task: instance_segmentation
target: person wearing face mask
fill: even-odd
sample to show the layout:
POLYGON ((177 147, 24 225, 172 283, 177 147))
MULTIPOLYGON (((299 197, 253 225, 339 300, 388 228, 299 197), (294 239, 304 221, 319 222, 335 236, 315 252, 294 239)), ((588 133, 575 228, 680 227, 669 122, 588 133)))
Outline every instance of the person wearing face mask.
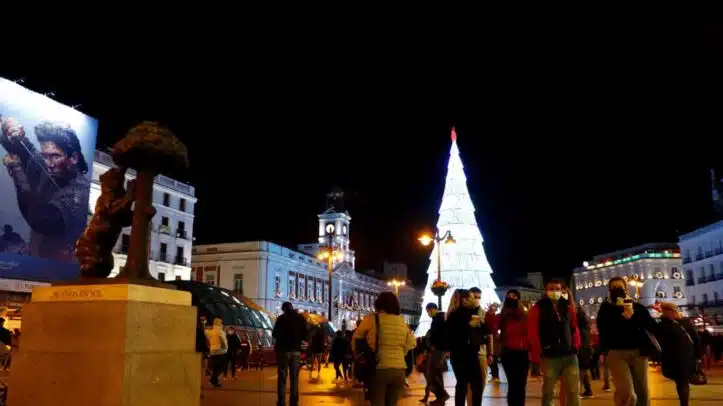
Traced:
POLYGON ((520 303, 520 291, 512 289, 506 292, 505 298, 499 320, 502 365, 508 382, 507 397, 508 405, 515 406, 524 406, 529 365, 529 353, 530 345, 528 337, 528 315, 526 310, 520 303))
POLYGON ((661 303, 661 315, 658 327, 658 336, 662 350, 661 356, 662 372, 663 376, 675 381, 681 406, 689 406, 690 384, 691 377, 696 371, 696 360, 700 359, 701 352, 700 338, 691 322, 682 317, 677 306, 673 303, 661 303))
POLYGON ((648 389, 648 356, 653 354, 653 349, 647 333, 655 334, 656 325, 655 321, 645 307, 637 302, 633 302, 628 293, 628 287, 626 281, 620 277, 612 277, 608 283, 609 293, 609 298, 601 304, 596 320, 599 334, 601 351, 607 355, 606 360, 611 371, 615 389, 614 398, 616 406, 650 406, 650 399, 648 389))
POLYGON ((546 296, 538 301, 529 312, 528 321, 528 332, 531 348, 531 362, 540 362, 543 376, 542 399, 541 406, 553 406, 554 388, 558 379, 562 378, 564 392, 559 395, 565 398, 565 406, 580 406, 579 387, 579 373, 578 360, 576 354, 580 345, 580 333, 578 327, 576 309, 568 301, 562 298, 563 284, 557 280, 552 280, 546 283, 546 296))
POLYGON ((489 332, 487 328, 479 314, 479 300, 471 290, 459 290, 459 296, 461 300, 461 306, 448 314, 446 324, 448 335, 452 367, 457 381, 455 389, 455 406, 465 406, 468 385, 472 393, 471 406, 480 406, 482 402, 483 383, 482 368, 479 357, 484 338, 489 332))

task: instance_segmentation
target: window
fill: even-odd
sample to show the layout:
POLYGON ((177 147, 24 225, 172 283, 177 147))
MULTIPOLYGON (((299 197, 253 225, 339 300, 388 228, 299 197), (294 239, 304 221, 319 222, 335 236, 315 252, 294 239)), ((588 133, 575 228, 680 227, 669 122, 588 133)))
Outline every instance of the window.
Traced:
POLYGON ((326 297, 322 295, 322 283, 320 280, 316 280, 316 293, 317 301, 321 302, 326 297))
POLYGON ((675 294, 681 292, 681 288, 678 286, 674 286, 673 289, 673 293, 675 294))
POLYGON ((178 274, 175 278, 175 280, 179 280, 178 281, 182 280, 182 277, 179 275, 178 274))
POLYGON ((204 278, 204 282, 212 286, 216 286, 216 273, 215 271, 213 272, 205 272, 204 278))
POLYGON ((160 249, 159 260, 162 262, 168 262, 167 259, 167 244, 165 243, 161 243, 160 245, 160 249))
POLYGON ((719 300, 719 296, 717 292, 714 292, 714 303, 717 304, 719 300))
POLYGON ((166 234, 170 234, 169 218, 164 216, 161 219, 161 224, 159 227, 159 232, 166 234))
POLYGON ((186 265, 186 262, 184 254, 184 247, 181 246, 176 248, 176 253, 175 262, 173 262, 177 265, 186 265))
POLYGON ((186 210, 186 201, 184 198, 180 198, 179 203, 179 210, 183 212, 187 211, 186 210))
POLYGON ((694 305, 696 304, 696 296, 694 295, 691 296, 691 300, 692 301, 688 302, 694 305))
POLYGON ((702 296, 702 303, 703 305, 707 305, 708 303, 708 295, 704 293, 702 296))
POLYGON ((176 232, 177 236, 181 238, 186 239, 185 222, 181 221, 178 221, 177 229, 176 232))
POLYGON ((715 281, 715 268, 714 264, 710 264, 709 267, 709 274, 707 280, 708 282, 715 281))
POLYGON ((121 244, 120 253, 125 254, 127 254, 129 250, 130 240, 130 235, 124 233, 121 237, 121 244))
POLYGON ((161 272, 158 273, 158 278, 156 278, 160 281, 164 281, 166 280, 165 277, 165 273, 161 272))
POLYGON ((313 300, 315 298, 314 285, 315 283, 313 278, 309 278, 307 286, 308 290, 308 295, 307 293, 308 298, 313 300))
POLYGON ((306 298, 305 277, 304 275, 298 275, 298 298, 300 299, 304 299, 306 298))
POLYGON ((294 274, 289 272, 287 294, 289 296, 295 296, 296 294, 296 279, 294 274))
POLYGON ((281 280, 280 275, 277 274, 275 277, 275 283, 274 287, 275 293, 280 293, 281 291, 281 280))
POLYGON ((243 274, 235 274, 234 277, 234 286, 233 291, 238 293, 242 295, 244 294, 243 286, 243 282, 244 278, 243 274))
POLYGON ((164 193, 163 196, 163 205, 169 207, 170 207, 170 194, 168 193, 164 193))

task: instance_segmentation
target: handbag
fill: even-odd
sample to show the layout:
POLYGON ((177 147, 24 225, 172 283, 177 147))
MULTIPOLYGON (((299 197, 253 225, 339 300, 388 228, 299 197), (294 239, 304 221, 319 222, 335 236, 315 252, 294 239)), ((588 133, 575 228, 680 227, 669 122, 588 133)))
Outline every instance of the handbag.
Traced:
POLYGON ((374 321, 376 325, 375 343, 377 348, 374 349, 367 343, 364 350, 356 355, 354 362, 359 371, 358 376, 366 378, 373 376, 375 374, 378 363, 378 358, 379 336, 380 332, 379 313, 374 313, 374 321))
POLYGON ((707 378, 701 367, 699 363, 698 362, 696 369, 696 370, 691 376, 689 379, 689 383, 692 385, 706 385, 707 383, 707 378))
MULTIPOLYGON (((696 371, 690 376, 689 381, 690 385, 707 385, 707 378, 701 367, 700 363, 696 363, 696 371)), ((688 339, 691 345, 695 345, 690 335, 686 329, 681 324, 674 320, 673 319, 673 323, 677 325, 683 331, 685 335, 688 339)))

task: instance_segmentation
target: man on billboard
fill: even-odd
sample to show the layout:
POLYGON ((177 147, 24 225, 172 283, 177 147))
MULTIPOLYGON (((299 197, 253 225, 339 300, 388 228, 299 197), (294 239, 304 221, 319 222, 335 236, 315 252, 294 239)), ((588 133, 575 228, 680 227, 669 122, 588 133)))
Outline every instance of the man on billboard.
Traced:
POLYGON ((85 176, 89 168, 81 149, 80 141, 74 129, 66 123, 45 121, 34 127, 34 132, 40 147, 40 151, 27 139, 24 126, 13 117, 0 117, 0 144, 8 153, 2 158, 16 190, 18 208, 31 230, 28 253, 32 256, 69 262, 75 260, 75 242, 86 226, 89 195, 89 179, 85 176))

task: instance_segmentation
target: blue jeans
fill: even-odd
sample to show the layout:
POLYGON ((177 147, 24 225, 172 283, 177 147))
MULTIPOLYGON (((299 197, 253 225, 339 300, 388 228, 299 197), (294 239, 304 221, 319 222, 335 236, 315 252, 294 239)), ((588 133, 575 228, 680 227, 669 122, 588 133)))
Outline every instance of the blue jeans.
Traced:
POLYGON ((277 406, 285 406, 285 402, 286 380, 288 375, 290 379, 290 406, 298 406, 299 400, 299 383, 298 383, 300 364, 300 352, 276 352, 277 362, 277 406))
POLYGON ((541 365, 543 377, 542 402, 542 406, 553 406, 554 390, 557 381, 561 378, 563 382, 566 393, 560 393, 560 397, 566 397, 566 406, 580 406, 579 389, 580 376, 578 362, 576 355, 570 355, 559 357, 542 357, 541 361, 541 365))

